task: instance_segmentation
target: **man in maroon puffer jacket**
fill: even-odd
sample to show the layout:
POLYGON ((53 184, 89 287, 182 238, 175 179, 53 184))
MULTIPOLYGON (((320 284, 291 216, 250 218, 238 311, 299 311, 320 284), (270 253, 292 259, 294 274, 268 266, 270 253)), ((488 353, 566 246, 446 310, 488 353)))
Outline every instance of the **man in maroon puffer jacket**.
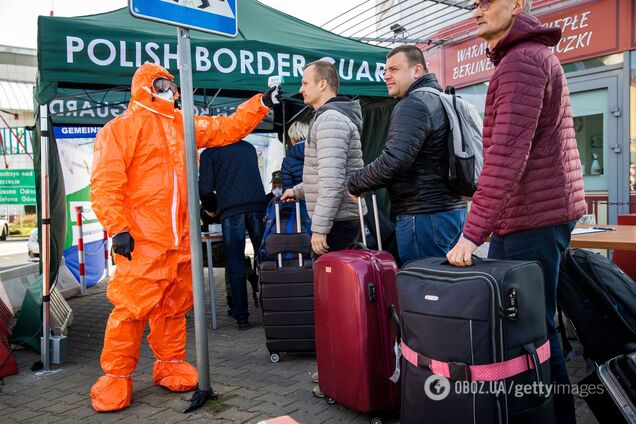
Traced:
MULTIPOLYGON (((563 69, 550 47, 555 46, 561 38, 560 28, 543 28, 538 20, 522 11, 529 6, 525 0, 476 0, 474 16, 477 22, 477 35, 486 40, 489 46, 489 56, 496 68, 489 84, 486 101, 484 125, 484 165, 461 239, 446 256, 451 263, 458 266, 471 265, 471 254, 492 234, 489 258, 501 259, 538 260, 544 269, 547 325, 551 348, 551 369, 553 382, 561 384, 570 384, 555 325, 556 291, 561 252, 568 246, 572 229, 585 210, 583 182, 570 104, 569 92, 563 69)), ((575 423, 573 400, 571 396, 554 396, 558 423, 575 423)))

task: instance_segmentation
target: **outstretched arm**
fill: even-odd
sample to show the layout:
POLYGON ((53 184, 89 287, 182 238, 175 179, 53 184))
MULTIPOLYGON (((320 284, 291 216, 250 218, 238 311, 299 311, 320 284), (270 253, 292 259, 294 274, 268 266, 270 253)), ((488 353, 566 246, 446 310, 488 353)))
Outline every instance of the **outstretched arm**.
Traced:
POLYGON ((241 140, 253 131, 267 114, 270 109, 263 104, 261 100, 262 94, 257 94, 247 101, 241 104, 233 114, 229 116, 199 116, 195 117, 195 133, 197 148, 224 146, 241 140))

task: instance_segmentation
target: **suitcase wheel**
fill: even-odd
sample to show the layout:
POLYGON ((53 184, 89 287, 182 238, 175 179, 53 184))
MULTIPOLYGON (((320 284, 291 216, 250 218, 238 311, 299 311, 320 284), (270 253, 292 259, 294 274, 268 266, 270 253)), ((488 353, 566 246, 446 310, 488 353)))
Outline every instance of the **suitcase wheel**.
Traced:
POLYGON ((382 424, 382 422, 381 418, 377 417, 374 417, 369 420, 369 423, 372 424, 382 424))
POLYGON ((329 397, 325 397, 325 401, 330 405, 333 405, 337 402, 334 399, 329 397))
POLYGON ((273 363, 278 363, 280 360, 280 355, 277 353, 271 353, 270 357, 270 361, 273 363))

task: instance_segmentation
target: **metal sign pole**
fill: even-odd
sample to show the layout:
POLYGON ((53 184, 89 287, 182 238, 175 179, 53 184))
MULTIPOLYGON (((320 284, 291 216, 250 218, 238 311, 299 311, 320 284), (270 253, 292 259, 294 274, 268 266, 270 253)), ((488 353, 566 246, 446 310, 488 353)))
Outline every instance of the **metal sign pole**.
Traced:
POLYGON ((193 85, 192 80, 190 35, 188 29, 178 27, 177 31, 178 41, 178 53, 181 87, 184 129, 189 220, 190 240, 190 248, 191 252, 196 348, 198 378, 198 392, 193 395, 192 403, 194 404, 195 396, 205 396, 201 404, 214 395, 210 387, 208 343, 205 314, 205 292, 203 280, 203 272, 201 247, 202 243, 199 222, 199 205, 198 178, 194 129, 193 85))
POLYGON ((213 260, 213 256, 212 241, 211 237, 213 230, 213 224, 208 224, 208 236, 206 240, 207 257, 208 267, 208 278, 210 290, 211 316, 211 328, 216 331, 217 327, 217 319, 216 315, 215 294, 215 284, 213 266, 214 268, 213 260))
POLYGON ((50 224, 49 201, 49 172, 48 161, 49 163, 48 109, 47 105, 40 105, 40 127, 41 135, 40 139, 41 195, 41 252, 42 274, 42 326, 41 349, 41 359, 44 371, 50 371, 49 359, 50 313, 50 224))

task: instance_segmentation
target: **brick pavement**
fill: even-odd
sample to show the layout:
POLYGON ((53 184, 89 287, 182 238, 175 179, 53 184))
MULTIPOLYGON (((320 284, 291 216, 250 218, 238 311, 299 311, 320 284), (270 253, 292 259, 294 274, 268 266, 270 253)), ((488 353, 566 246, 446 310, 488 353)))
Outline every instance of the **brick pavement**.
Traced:
MULTIPOLYGON (((313 397, 310 375, 316 368, 315 356, 310 354, 283 355, 283 360, 276 364, 271 363, 265 346, 259 311, 252 308, 250 319, 253 325, 251 329, 239 332, 233 319, 225 315, 223 269, 215 269, 219 328, 208 333, 212 387, 221 394, 219 401, 209 403, 197 411, 187 414, 181 413, 189 404, 191 393, 173 393, 152 384, 153 355, 145 339, 142 344, 140 361, 134 376, 134 394, 132 406, 120 412, 96 414, 90 406, 89 389, 101 373, 98 362, 102 346, 105 323, 111 307, 105 296, 105 284, 100 284, 88 290, 88 296, 69 300, 74 313, 74 321, 68 335, 68 360, 63 365, 52 366, 53 372, 47 373, 29 371, 31 364, 39 359, 39 355, 29 350, 17 350, 16 355, 19 365, 19 374, 5 378, 0 384, 0 423, 177 423, 253 423, 279 415, 290 415, 301 423, 368 423, 368 418, 338 405, 329 406, 324 400, 313 397)), ((581 399, 577 399, 578 424, 595 424, 596 421, 581 399)), ((585 364, 579 355, 568 363, 574 381, 578 381, 585 373, 585 364)), ((188 360, 196 364, 193 320, 191 313, 188 322, 188 360)), ((389 417, 384 423, 399 423, 398 417, 389 417)))

